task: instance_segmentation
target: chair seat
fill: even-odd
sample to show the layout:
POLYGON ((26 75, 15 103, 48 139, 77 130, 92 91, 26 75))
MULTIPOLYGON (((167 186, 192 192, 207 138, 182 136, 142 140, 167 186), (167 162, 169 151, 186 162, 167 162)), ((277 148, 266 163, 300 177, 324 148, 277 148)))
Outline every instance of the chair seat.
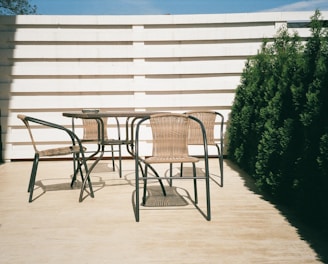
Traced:
POLYGON ((131 144, 131 141, 126 140, 112 139, 106 139, 105 141, 104 139, 104 144, 107 145, 116 145, 131 144))
MULTIPOLYGON (((50 149, 39 151, 40 158, 42 156, 51 156, 66 155, 75 153, 79 153, 80 151, 80 150, 79 146, 69 146, 65 147, 62 147, 50 149)), ((86 149, 87 148, 83 148, 85 152, 86 149)))
POLYGON ((173 156, 170 156, 166 157, 150 157, 145 159, 145 162, 150 164, 153 163, 176 163, 193 162, 198 162, 199 160, 199 159, 195 157, 185 156, 180 156, 182 157, 177 156, 171 157, 173 156))

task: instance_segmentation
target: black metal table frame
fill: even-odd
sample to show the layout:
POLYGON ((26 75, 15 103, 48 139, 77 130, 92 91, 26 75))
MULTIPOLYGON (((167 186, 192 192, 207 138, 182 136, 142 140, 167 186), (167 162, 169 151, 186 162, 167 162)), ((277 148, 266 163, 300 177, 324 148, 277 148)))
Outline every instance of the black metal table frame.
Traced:
POLYGON ((89 177, 92 171, 99 161, 103 158, 104 152, 104 137, 105 125, 102 118, 126 118, 125 127, 126 132, 125 139, 123 140, 129 154, 134 158, 134 127, 136 120, 150 116, 150 115, 159 113, 160 112, 148 111, 103 111, 98 112, 64 112, 63 116, 72 118, 72 129, 74 130, 74 118, 85 119, 92 119, 97 121, 98 127, 98 142, 99 146, 96 152, 92 155, 93 157, 100 153, 90 167, 87 174, 82 183, 80 195, 79 199, 80 203, 83 199, 83 194, 87 180, 89 177))

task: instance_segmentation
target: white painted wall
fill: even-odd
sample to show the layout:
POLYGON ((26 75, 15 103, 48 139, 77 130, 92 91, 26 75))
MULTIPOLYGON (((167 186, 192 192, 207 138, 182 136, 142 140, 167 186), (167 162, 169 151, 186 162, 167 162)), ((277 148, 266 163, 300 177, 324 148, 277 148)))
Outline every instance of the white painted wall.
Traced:
MULTIPOLYGON (((0 16, 0 94, 3 155, 5 160, 32 158, 33 154, 26 131, 16 116, 22 113, 70 126, 71 120, 62 116, 63 111, 76 111, 85 108, 98 108, 104 110, 167 110, 177 112, 199 109, 210 109, 222 112, 227 120, 237 87, 247 58, 257 53, 264 38, 271 39, 280 27, 290 22, 308 21, 315 12, 290 12, 286 13, 258 13, 203 15, 122 16, 0 16)), ((59 144, 63 139, 54 135, 50 141, 44 137, 44 145, 59 144)), ((292 28, 304 37, 309 36, 309 30, 305 28, 292 28)), ((328 19, 328 12, 322 12, 323 18, 328 19)), ((43 131, 42 135, 48 135, 48 131, 43 131)))

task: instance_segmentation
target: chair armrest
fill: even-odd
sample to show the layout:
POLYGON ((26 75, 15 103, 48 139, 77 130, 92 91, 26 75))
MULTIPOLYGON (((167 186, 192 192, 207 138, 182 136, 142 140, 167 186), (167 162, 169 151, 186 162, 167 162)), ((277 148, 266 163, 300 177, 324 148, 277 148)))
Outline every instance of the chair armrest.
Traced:
POLYGON ((20 114, 18 114, 17 117, 23 121, 29 130, 29 122, 30 122, 38 124, 56 129, 62 130, 66 132, 69 136, 71 139, 73 145, 76 145, 75 141, 76 142, 77 142, 81 150, 83 149, 82 144, 80 140, 76 134, 74 132, 63 126, 47 121, 32 117, 20 114))

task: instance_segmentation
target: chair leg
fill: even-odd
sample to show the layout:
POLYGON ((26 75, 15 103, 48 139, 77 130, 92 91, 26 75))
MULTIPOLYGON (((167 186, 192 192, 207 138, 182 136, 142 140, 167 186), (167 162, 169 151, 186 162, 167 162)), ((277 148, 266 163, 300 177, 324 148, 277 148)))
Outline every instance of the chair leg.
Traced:
POLYGON ((207 216, 206 218, 209 222, 211 219, 211 213, 210 196, 210 183, 209 170, 208 157, 206 154, 205 159, 205 178, 206 190, 206 194, 207 212, 207 216))
POLYGON ((73 185, 76 180, 77 167, 76 165, 78 162, 78 158, 77 154, 74 153, 73 156, 73 174, 71 183, 70 187, 71 186, 72 189, 73 187, 73 185))
POLYGON ((76 180, 76 178, 78 171, 79 171, 82 178, 82 182, 83 181, 83 177, 81 169, 81 164, 79 160, 79 156, 78 154, 74 154, 73 157, 73 164, 74 172, 70 186, 72 189, 73 187, 73 186, 76 180))
POLYGON ((145 205, 147 189, 147 182, 148 168, 150 168, 158 179, 159 182, 164 196, 166 196, 166 191, 163 183, 161 178, 159 176, 157 172, 151 165, 147 164, 145 164, 145 169, 143 174, 144 182, 144 187, 143 196, 142 205, 145 205))
POLYGON ((84 179, 82 183, 82 186, 80 191, 79 202, 82 202, 83 198, 83 193, 85 188, 85 184, 87 180, 88 182, 90 192, 90 196, 93 198, 94 198, 94 194, 91 181, 90 178, 90 176, 87 172, 87 176, 86 174, 87 179, 84 179))
POLYGON ((148 167, 146 163, 143 175, 143 184, 144 182, 143 190, 142 205, 145 205, 146 201, 147 185, 147 179, 148 167))
POLYGON ((82 168, 80 171, 81 172, 82 184, 80 194, 79 201, 82 202, 83 198, 83 194, 85 187, 86 181, 88 181, 89 188, 90 192, 90 196, 93 198, 94 198, 94 194, 92 185, 90 177, 90 171, 87 166, 86 160, 82 160, 80 166, 80 167, 84 166, 86 174, 85 178, 83 178, 82 168))
POLYGON ((197 187, 197 183, 196 166, 194 162, 192 163, 193 171, 193 175, 194 187, 195 203, 196 205, 198 202, 198 196, 197 187))
POLYGON ((115 146, 111 145, 111 149, 112 159, 112 166, 114 172, 115 170, 115 162, 114 151, 114 147, 115 146))
POLYGON ((223 187, 223 181, 224 183, 223 178, 224 180, 223 173, 223 153, 221 153, 220 148, 218 145, 216 145, 218 153, 219 165, 220 172, 221 182, 221 187, 223 187))
POLYGON ((220 159, 220 166, 221 180, 221 187, 223 187, 224 183, 223 168, 223 156, 221 156, 220 159))
POLYGON ((164 185, 162 180, 156 170, 149 164, 147 164, 148 168, 150 168, 158 179, 159 182, 164 196, 166 196, 166 193, 164 185))
MULTIPOLYGON (((90 192, 90 196, 93 198, 94 198, 94 194, 92 185, 90 177, 90 171, 87 166, 85 159, 83 162, 82 160, 83 166, 84 164, 87 179, 89 187, 90 192)), ((83 179, 82 169, 81 171, 81 175, 82 179, 83 179)), ((85 181, 84 179, 83 181, 85 181)), ((82 164, 81 165, 82 167, 82 164)))
POLYGON ((211 214, 210 197, 210 182, 208 169, 207 168, 206 174, 207 174, 206 178, 205 182, 206 180, 206 191, 207 213, 207 220, 210 221, 211 219, 211 214))
POLYGON ((173 177, 172 173, 173 174, 172 170, 173 172, 173 166, 171 162, 170 164, 170 177, 169 186, 172 187, 172 175, 173 177))
POLYGON ((75 169, 74 172, 74 174, 71 181, 70 187, 73 188, 73 186, 76 180, 76 176, 77 172, 78 169, 75 169))
POLYGON ((77 153, 76 160, 77 166, 75 170, 74 175, 71 182, 71 187, 72 189, 75 181, 76 181, 77 174, 79 171, 81 178, 81 182, 84 182, 84 178, 82 168, 83 163, 79 157, 77 153))
MULTIPOLYGON (((142 168, 141 164, 136 159, 135 164, 135 198, 135 218, 136 222, 139 222, 140 218, 140 214, 139 209, 140 208, 139 201, 139 167, 142 170, 142 168)), ((143 171, 142 171, 142 175, 143 175, 143 171)))
POLYGON ((40 154, 36 153, 34 158, 32 168, 29 184, 28 189, 29 194, 30 192, 29 198, 29 202, 32 202, 34 188, 35 182, 37 171, 39 159, 39 155, 40 154))
POLYGON ((89 174, 87 181, 88 179, 88 183, 90 192, 90 196, 93 198, 94 198, 94 194, 92 185, 90 177, 90 176, 89 174))
POLYGON ((122 153, 121 148, 122 150, 121 145, 117 145, 119 146, 119 177, 122 178, 122 153))

